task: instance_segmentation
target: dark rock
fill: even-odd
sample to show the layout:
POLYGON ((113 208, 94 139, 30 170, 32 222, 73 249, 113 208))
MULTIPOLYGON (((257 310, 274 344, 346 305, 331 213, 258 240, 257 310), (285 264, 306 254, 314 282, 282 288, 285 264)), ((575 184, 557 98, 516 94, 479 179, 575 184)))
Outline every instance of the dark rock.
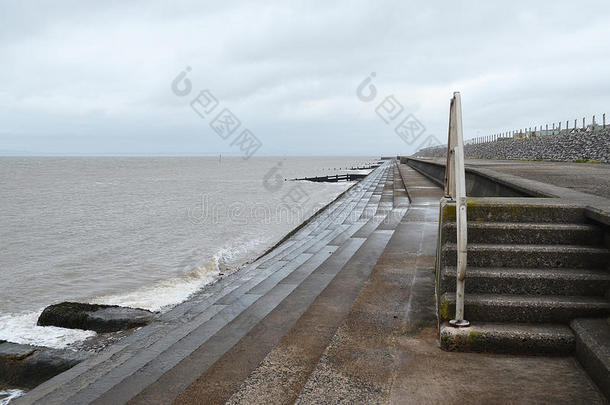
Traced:
POLYGON ((32 388, 79 363, 87 357, 85 353, 68 350, 55 349, 5 342, 0 344, 0 382, 14 386, 28 388, 32 388))
POLYGON ((105 305, 67 302, 51 305, 44 309, 37 322, 38 326, 53 326, 76 329, 92 330, 98 332, 112 332, 146 325, 154 319, 155 313, 142 309, 105 305))

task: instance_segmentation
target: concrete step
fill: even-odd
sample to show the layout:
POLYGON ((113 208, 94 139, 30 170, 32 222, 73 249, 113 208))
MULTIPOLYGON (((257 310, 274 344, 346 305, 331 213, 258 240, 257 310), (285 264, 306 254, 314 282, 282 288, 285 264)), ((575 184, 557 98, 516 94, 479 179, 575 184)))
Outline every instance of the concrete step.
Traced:
MULTIPOLYGON (((466 288, 467 293, 508 294, 534 295, 603 296, 610 290, 610 271, 595 269, 578 269, 556 268, 543 269, 527 268, 489 268, 467 267, 466 288)), ((439 291, 444 292, 454 292, 456 287, 456 267, 443 267, 439 291)))
MULTIPOLYGON (((280 283, 298 285, 293 291, 253 328, 219 358, 216 362, 206 369, 199 362, 194 366, 197 370, 197 380, 189 387, 184 387, 184 393, 178 398, 177 403, 223 403, 239 388, 243 381, 287 332, 326 286, 330 283, 339 271, 361 246, 364 240, 358 239, 351 239, 334 254, 317 266, 303 266, 280 283)), ((137 400, 141 403, 146 403, 147 398, 157 398, 160 394, 155 392, 169 382, 171 386, 176 385, 175 381, 166 380, 157 387, 153 387, 137 400)), ((174 376, 178 384, 183 384, 184 374, 189 375, 192 371, 190 366, 187 371, 174 376)))
POLYGON ((576 357, 591 378, 598 386, 609 401, 610 399, 610 318, 599 318, 595 319, 577 319, 571 322, 571 326, 575 333, 576 337, 576 357))
MULTIPOLYGON (((554 223, 495 222, 494 222, 480 222, 468 221, 468 243, 506 244, 537 244, 544 245, 564 244, 571 245, 601 245, 603 241, 603 232, 599 227, 588 224, 554 223)), ((443 226, 444 242, 456 242, 456 222, 450 222, 443 226)))
MULTIPOLYGON (((522 295, 498 294, 470 294, 466 291, 464 303, 465 318, 470 321, 493 322, 538 323, 558 323, 567 324, 574 319, 584 317, 600 317, 610 315, 610 299, 603 297, 560 296, 522 295)), ((440 313, 440 319, 447 320, 453 318, 455 311, 455 293, 444 293, 441 298, 440 313)))
MULTIPOLYGON (((70 399, 76 403, 94 398, 102 403, 123 403, 137 396, 148 402, 150 393, 154 389, 148 387, 168 372, 184 362, 191 373, 182 373, 179 384, 175 380, 171 386, 177 389, 168 394, 174 398, 198 376, 259 322, 304 280, 301 276, 296 283, 282 283, 312 259, 312 254, 302 254, 296 259, 261 277, 253 278, 221 298, 207 310, 218 308, 199 324, 193 323, 184 325, 185 330, 178 328, 168 334, 168 338, 160 340, 111 370, 85 389, 80 391, 70 399), (197 366, 184 360, 197 357, 197 366)), ((360 245, 350 249, 349 258, 360 245)), ((331 255, 325 252, 320 252, 317 257, 331 255)), ((162 397, 160 392, 154 394, 162 397)))
MULTIPOLYGON (((354 300, 367 280, 378 259, 392 235, 392 231, 375 231, 366 240, 358 251, 340 270, 325 289, 321 292, 294 325, 249 376, 239 389, 227 403, 293 403, 300 392, 334 334, 349 312, 354 300)), ((185 398, 181 403, 192 403, 193 398, 185 398)), ((198 399, 208 403, 208 396, 198 399)), ((221 403, 221 401, 214 401, 211 403, 221 403)))
MULTIPOLYGON (((315 220, 321 223, 316 224, 306 237, 289 246, 265 262, 266 268, 257 268, 252 279, 246 281, 216 301, 215 305, 235 305, 241 301, 243 297, 260 297, 231 317, 223 316, 225 327, 212 329, 202 325, 203 329, 213 334, 204 336, 194 335, 196 342, 189 335, 163 352, 157 354, 152 360, 133 375, 125 378, 108 392, 103 394, 103 398, 112 401, 130 398, 137 394, 138 401, 145 402, 156 396, 166 395, 173 398, 228 350, 261 321, 267 313, 280 304, 316 267, 309 268, 300 258, 308 261, 311 254, 300 253, 319 249, 318 257, 325 249, 320 242, 330 242, 334 232, 326 227, 332 227, 333 218, 320 217, 315 220), (162 377, 173 381, 169 384, 176 389, 166 393, 158 384, 145 388, 170 368, 173 374, 162 377), (176 371, 183 363, 188 365, 189 372, 178 376, 176 371), (300 269, 308 268, 306 275, 300 269), (187 360, 181 360, 188 353, 187 360), (194 378, 189 381, 185 376, 194 378), (190 364, 196 359, 196 364, 190 364)), ((345 244, 353 247, 338 253, 342 260, 349 260, 364 239, 351 239, 345 244)), ((329 274, 318 278, 323 282, 327 283, 333 278, 329 274)), ((336 229, 343 230, 346 226, 340 225, 336 229)), ((338 247, 329 247, 331 253, 338 247)), ((230 307, 221 311, 226 312, 230 307)))
POLYGON ((367 221, 358 221, 353 224, 349 225, 349 226, 346 230, 330 241, 329 240, 329 245, 334 246, 340 246, 353 236, 355 232, 356 232, 365 225, 367 221))
POLYGON ((353 235, 353 237, 361 237, 365 238, 372 234, 377 228, 387 217, 387 212, 383 214, 377 214, 370 218, 365 225, 364 225, 357 231, 353 235))
MULTIPOLYGON (((504 267, 527 268, 589 268, 606 269, 610 260, 610 249, 588 246, 566 245, 510 245, 469 243, 467 249, 467 260, 468 266, 479 267, 504 267)), ((444 265, 455 266, 457 258, 457 245, 452 243, 448 243, 443 246, 442 258, 444 265)))
MULTIPOLYGON (((480 198, 468 198, 467 215, 469 221, 478 222, 511 222, 540 223, 585 223, 586 219, 583 208, 564 204, 541 204, 522 202, 513 203, 501 202, 494 202, 480 198)), ((444 210, 443 217, 448 221, 455 221, 455 204, 448 204, 442 209, 444 210)))
POLYGON ((504 354, 514 354, 547 355, 551 354, 562 355, 567 355, 573 352, 575 345, 575 339, 574 334, 568 326, 559 324, 494 323, 474 322, 467 328, 455 328, 444 322, 440 327, 440 341, 442 349, 448 351, 471 352, 486 352, 504 354))
MULTIPOLYGON (((234 320, 246 318, 255 321, 273 300, 278 301, 289 292, 282 288, 277 295, 269 292, 284 279, 300 269, 313 255, 303 254, 292 262, 278 262, 266 269, 261 269, 253 278, 237 283, 237 288, 224 289, 210 298, 214 302, 197 305, 193 302, 186 302, 197 307, 198 315, 193 318, 192 311, 188 311, 189 319, 166 319, 165 322, 173 320, 174 327, 166 325, 151 325, 160 327, 158 333, 150 334, 138 340, 99 365, 86 372, 86 379, 90 381, 85 388, 71 392, 70 388, 54 394, 61 398, 69 398, 71 403, 86 403, 96 400, 107 400, 111 403, 123 403, 138 393, 183 359, 185 355, 194 351, 234 321, 245 329, 253 325, 234 320), (248 315, 254 310, 257 316, 248 315), (118 362, 116 356, 125 359, 118 362)), ((327 256, 331 253, 321 252, 317 255, 327 256)))

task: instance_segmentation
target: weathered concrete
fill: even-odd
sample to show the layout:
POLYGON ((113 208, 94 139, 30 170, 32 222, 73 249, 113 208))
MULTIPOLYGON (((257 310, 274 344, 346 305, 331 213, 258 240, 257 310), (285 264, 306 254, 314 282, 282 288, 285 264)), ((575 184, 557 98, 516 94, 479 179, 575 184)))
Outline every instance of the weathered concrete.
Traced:
POLYGON ((101 333, 118 331, 143 326, 151 322, 155 317, 155 313, 142 309, 123 307, 112 305, 105 305, 69 302, 64 302, 51 305, 45 308, 39 317, 37 324, 40 326, 52 326, 76 329, 92 330, 101 333))
POLYGON ((476 323, 467 328, 456 328, 443 323, 440 329, 440 335, 441 345, 445 350, 471 352, 489 352, 515 354, 533 354, 568 355, 573 352, 575 344, 575 338, 570 328, 564 325, 542 325, 538 324, 522 325, 499 323, 476 323))
MULTIPOLYGON (((540 295, 604 296, 610 288, 610 272, 603 269, 588 269, 558 268, 548 269, 488 267, 489 268, 468 267, 468 293, 540 295)), ((439 291, 454 291, 456 284, 456 268, 452 266, 445 266, 440 277, 439 291)))
MULTIPOLYGON (((466 294, 464 301, 465 311, 470 321, 495 322, 530 323, 563 323, 568 324, 571 320, 581 317, 600 317, 610 313, 610 301, 604 297, 576 296, 552 296, 505 294, 466 294)), ((444 293, 441 298, 440 316, 442 320, 450 320, 455 313, 455 293, 444 293)))
MULTIPOLYGON (((476 244, 509 244, 514 245, 521 244, 560 245, 602 245, 604 234, 600 227, 590 224, 539 223, 481 222, 469 222, 468 227, 468 242, 476 244)), ((444 242, 456 243, 456 230, 455 221, 443 225, 444 242)))
POLYGON ((467 164, 471 169, 488 170, 525 179, 546 183, 551 185, 606 198, 610 198, 610 164, 573 163, 565 162, 521 161, 482 160, 468 159, 467 164))
MULTIPOLYGON (((575 347, 583 364, 588 364, 594 375, 606 350, 598 350, 595 356, 590 347, 602 348, 604 344, 583 344, 595 341, 581 326, 580 332, 584 338, 580 339, 565 325, 584 325, 593 321, 571 322, 577 317, 603 317, 610 314, 609 230, 610 220, 610 200, 604 197, 604 186, 610 178, 610 166, 541 162, 520 162, 467 160, 466 165, 472 193, 488 197, 468 197, 468 265, 466 281, 465 315, 472 325, 469 329, 455 330, 443 323, 454 315, 455 307, 456 252, 455 239, 455 206, 447 201, 441 208, 442 221, 438 273, 438 289, 441 345, 445 350, 563 354, 570 353, 575 347), (531 197, 507 197, 506 185, 531 197), (498 187, 489 186, 489 182, 502 185, 498 187), (592 187, 594 183, 603 187, 592 187)), ((411 166, 437 181, 444 176, 444 159, 406 160, 411 166)))
MULTIPOLYGON (((351 260, 346 263, 332 282, 319 296, 294 326, 256 368, 240 388, 231 398, 229 403, 291 403, 297 397, 337 328, 351 308, 354 298, 368 277, 404 212, 401 208, 397 208, 398 212, 392 212, 394 180, 390 177, 376 187, 371 199, 379 203, 376 213, 353 237, 369 237, 351 260), (388 201, 390 210, 382 209, 388 201)), ((194 397, 187 392, 180 400, 185 403, 199 397, 194 397)), ((200 385, 207 385, 203 379, 200 385)))
MULTIPOLYGON (((604 247, 561 245, 513 245, 479 244, 468 244, 467 250, 468 254, 467 260, 468 266, 479 267, 502 267, 525 268, 577 268, 581 269, 596 268, 604 268, 606 264, 610 262, 610 251, 604 247)), ((456 266, 456 256, 457 245, 448 242, 443 248, 443 260, 446 265, 456 266)))
POLYGON ((571 325, 576 335, 576 355, 579 361, 591 377, 597 384, 608 398, 610 398, 610 318, 600 318, 596 319, 577 319, 573 321, 571 325))

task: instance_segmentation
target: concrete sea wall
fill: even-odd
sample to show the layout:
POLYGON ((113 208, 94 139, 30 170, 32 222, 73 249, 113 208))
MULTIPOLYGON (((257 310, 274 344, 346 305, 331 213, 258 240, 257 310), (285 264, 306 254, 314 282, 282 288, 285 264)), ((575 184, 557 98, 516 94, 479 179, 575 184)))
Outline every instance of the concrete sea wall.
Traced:
MULTIPOLYGON (((604 163, 610 163, 610 129, 606 129, 593 132, 586 132, 582 131, 535 137, 513 138, 505 138, 490 142, 474 144, 466 144, 464 150, 467 158, 491 159, 520 159, 566 161, 596 161, 604 163)), ((446 146, 439 146, 422 149, 413 155, 416 157, 444 157, 446 153, 446 146)))

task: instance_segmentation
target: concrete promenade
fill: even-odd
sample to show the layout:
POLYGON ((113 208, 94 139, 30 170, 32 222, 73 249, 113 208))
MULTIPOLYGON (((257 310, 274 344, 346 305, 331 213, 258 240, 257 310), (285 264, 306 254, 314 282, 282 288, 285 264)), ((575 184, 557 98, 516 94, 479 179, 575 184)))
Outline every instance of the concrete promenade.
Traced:
POLYGON ((498 172, 548 184, 610 199, 610 164, 533 161, 505 160, 490 160, 468 159, 466 163, 468 167, 491 170, 498 172))
POLYGON ((602 404, 607 402, 573 357, 520 356, 443 352, 438 344, 434 288, 434 273, 440 188, 410 167, 389 160, 269 254, 208 288, 120 342, 40 386, 14 402, 18 404, 163 404, 280 403, 335 403, 476 404, 505 403, 602 404))

